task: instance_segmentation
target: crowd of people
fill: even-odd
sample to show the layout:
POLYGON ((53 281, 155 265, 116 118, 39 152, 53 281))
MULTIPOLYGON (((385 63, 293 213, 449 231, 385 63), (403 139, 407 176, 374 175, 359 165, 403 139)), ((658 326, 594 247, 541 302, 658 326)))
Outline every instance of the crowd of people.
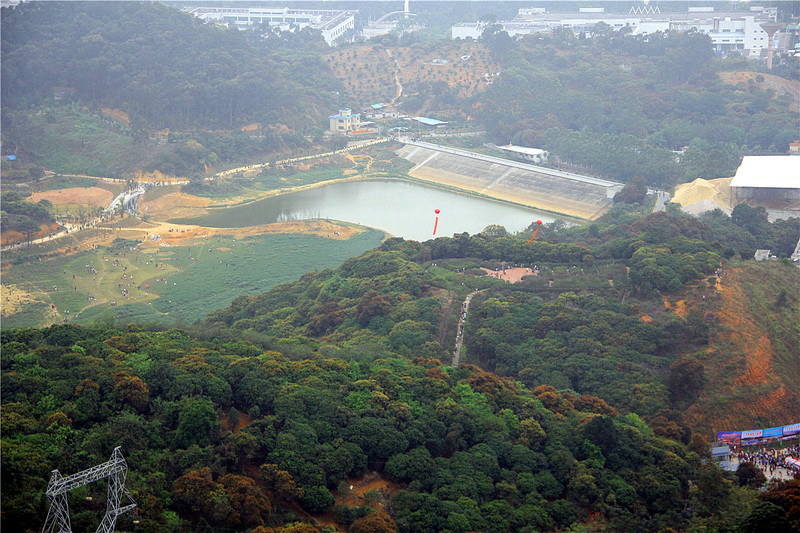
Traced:
POLYGON ((754 449, 747 450, 743 449, 734 449, 732 452, 733 457, 737 459, 739 464, 747 462, 751 463, 758 467, 770 481, 790 479, 796 475, 800 475, 800 444, 784 448, 775 448, 768 445, 754 449))

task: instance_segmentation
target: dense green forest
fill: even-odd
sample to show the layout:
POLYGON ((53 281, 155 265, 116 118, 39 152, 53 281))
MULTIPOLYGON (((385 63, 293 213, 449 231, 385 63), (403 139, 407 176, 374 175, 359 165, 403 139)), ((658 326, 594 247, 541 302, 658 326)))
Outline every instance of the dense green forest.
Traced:
POLYGON ((221 163, 243 162, 272 153, 288 153, 313 146, 304 136, 320 144, 324 116, 341 104, 340 87, 318 54, 328 47, 318 32, 279 33, 268 39, 255 38, 255 34, 203 24, 199 19, 163 4, 140 2, 26 2, 12 9, 4 7, 2 20, 3 130, 4 147, 12 147, 23 159, 45 164, 56 172, 131 176, 136 169, 186 176, 200 176, 221 163), (257 135, 238 131, 247 124, 259 124, 257 135), (108 118, 109 110, 125 119, 121 121, 108 118))
MULTIPOLYGON (((682 422, 679 412, 702 386, 702 368, 688 355, 708 341, 708 325, 702 319, 664 314, 643 322, 641 306, 677 288, 654 286, 655 277, 691 284, 712 272, 729 246, 722 231, 687 216, 665 213, 638 218, 619 209, 586 229, 549 226, 550 237, 526 246, 526 235, 509 236, 500 228, 419 243, 395 238, 336 269, 308 273, 299 280, 254 297, 241 297, 190 331, 104 324, 83 328, 70 325, 2 331, 3 527, 22 532, 43 521, 48 505, 43 493, 51 468, 67 474, 106 460, 114 446, 122 446, 130 466, 128 484, 140 507, 137 527, 146 531, 320 531, 335 524, 350 531, 427 532, 593 530, 618 531, 732 531, 741 526, 799 519, 791 503, 800 488, 796 482, 777 486, 761 495, 705 463, 706 442, 682 422), (569 279, 573 289, 550 292, 538 281, 509 285, 479 274, 474 266, 534 261, 548 277, 569 279), (452 336, 441 329, 467 292, 481 288, 467 323, 467 353, 475 365, 450 366, 452 336), (348 487, 366 475, 384 487, 353 500, 348 487), (631 273, 616 288, 600 284, 609 269, 628 264, 631 273), (603 272, 585 281, 577 270, 603 272)), ((100 495, 81 489, 72 502, 74 527, 90 528, 103 505, 100 495)))
MULTIPOLYGON (((296 129, 335 105, 335 85, 311 45, 290 48, 280 40, 248 40, 245 33, 206 25, 196 18, 160 3, 120 2, 27 2, 3 12, 2 31, 3 107, 17 108, 41 103, 54 95, 55 88, 68 88, 80 100, 95 107, 104 106, 121 109, 154 129, 194 126, 231 128, 252 122, 290 125, 296 129)), ((327 47, 318 34, 317 46, 327 47)))

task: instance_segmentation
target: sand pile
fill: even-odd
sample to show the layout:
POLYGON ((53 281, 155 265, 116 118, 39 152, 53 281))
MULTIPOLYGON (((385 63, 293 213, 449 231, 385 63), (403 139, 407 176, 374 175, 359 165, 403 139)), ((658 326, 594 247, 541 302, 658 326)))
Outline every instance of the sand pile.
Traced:
POLYGON ((728 212, 732 208, 731 204, 730 185, 732 178, 721 178, 710 180, 705 180, 699 178, 690 183, 681 184, 676 189, 673 201, 681 204, 683 210, 694 214, 698 214, 718 207, 728 212), (698 204, 696 207, 692 204, 698 204))

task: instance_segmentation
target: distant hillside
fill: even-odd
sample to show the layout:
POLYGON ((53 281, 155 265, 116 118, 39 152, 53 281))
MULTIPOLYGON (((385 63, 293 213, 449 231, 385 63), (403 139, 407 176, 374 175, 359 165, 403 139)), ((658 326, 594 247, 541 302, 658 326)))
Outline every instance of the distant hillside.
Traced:
POLYGON ((459 99, 469 98, 486 88, 499 68, 498 63, 483 44, 474 42, 439 41, 396 47, 386 47, 379 44, 339 49, 324 57, 325 62, 330 66, 332 74, 338 78, 357 101, 364 104, 394 101, 403 102, 403 108, 410 112, 427 110, 440 112, 451 107, 459 99), (400 86, 403 93, 398 94, 400 86))
POLYGON ((126 112, 134 124, 137 120, 155 128, 193 126, 232 128, 254 122, 269 124, 281 123, 293 127, 315 125, 335 104, 335 81, 313 50, 327 48, 323 42, 294 42, 291 54, 281 49, 281 39, 249 41, 247 33, 203 24, 200 20, 162 4, 145 2, 25 2, 12 9, 4 9, 2 23, 2 106, 19 108, 39 104, 51 97, 73 98, 97 108, 105 106, 126 112))

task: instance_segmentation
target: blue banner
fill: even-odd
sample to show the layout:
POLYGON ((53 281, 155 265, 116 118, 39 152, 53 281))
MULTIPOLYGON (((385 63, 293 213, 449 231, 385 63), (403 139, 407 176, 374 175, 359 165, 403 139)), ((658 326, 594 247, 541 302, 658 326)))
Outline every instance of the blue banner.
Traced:
POLYGON ((783 435, 793 435, 799 433, 800 433, 800 423, 796 423, 798 424, 786 425, 788 426, 783 426, 783 435))
POLYGON ((741 440, 741 432, 717 432, 717 440, 721 442, 726 442, 735 444, 739 444, 741 440))
POLYGON ((763 438, 772 438, 781 437, 783 434, 783 426, 772 428, 763 430, 763 438))

